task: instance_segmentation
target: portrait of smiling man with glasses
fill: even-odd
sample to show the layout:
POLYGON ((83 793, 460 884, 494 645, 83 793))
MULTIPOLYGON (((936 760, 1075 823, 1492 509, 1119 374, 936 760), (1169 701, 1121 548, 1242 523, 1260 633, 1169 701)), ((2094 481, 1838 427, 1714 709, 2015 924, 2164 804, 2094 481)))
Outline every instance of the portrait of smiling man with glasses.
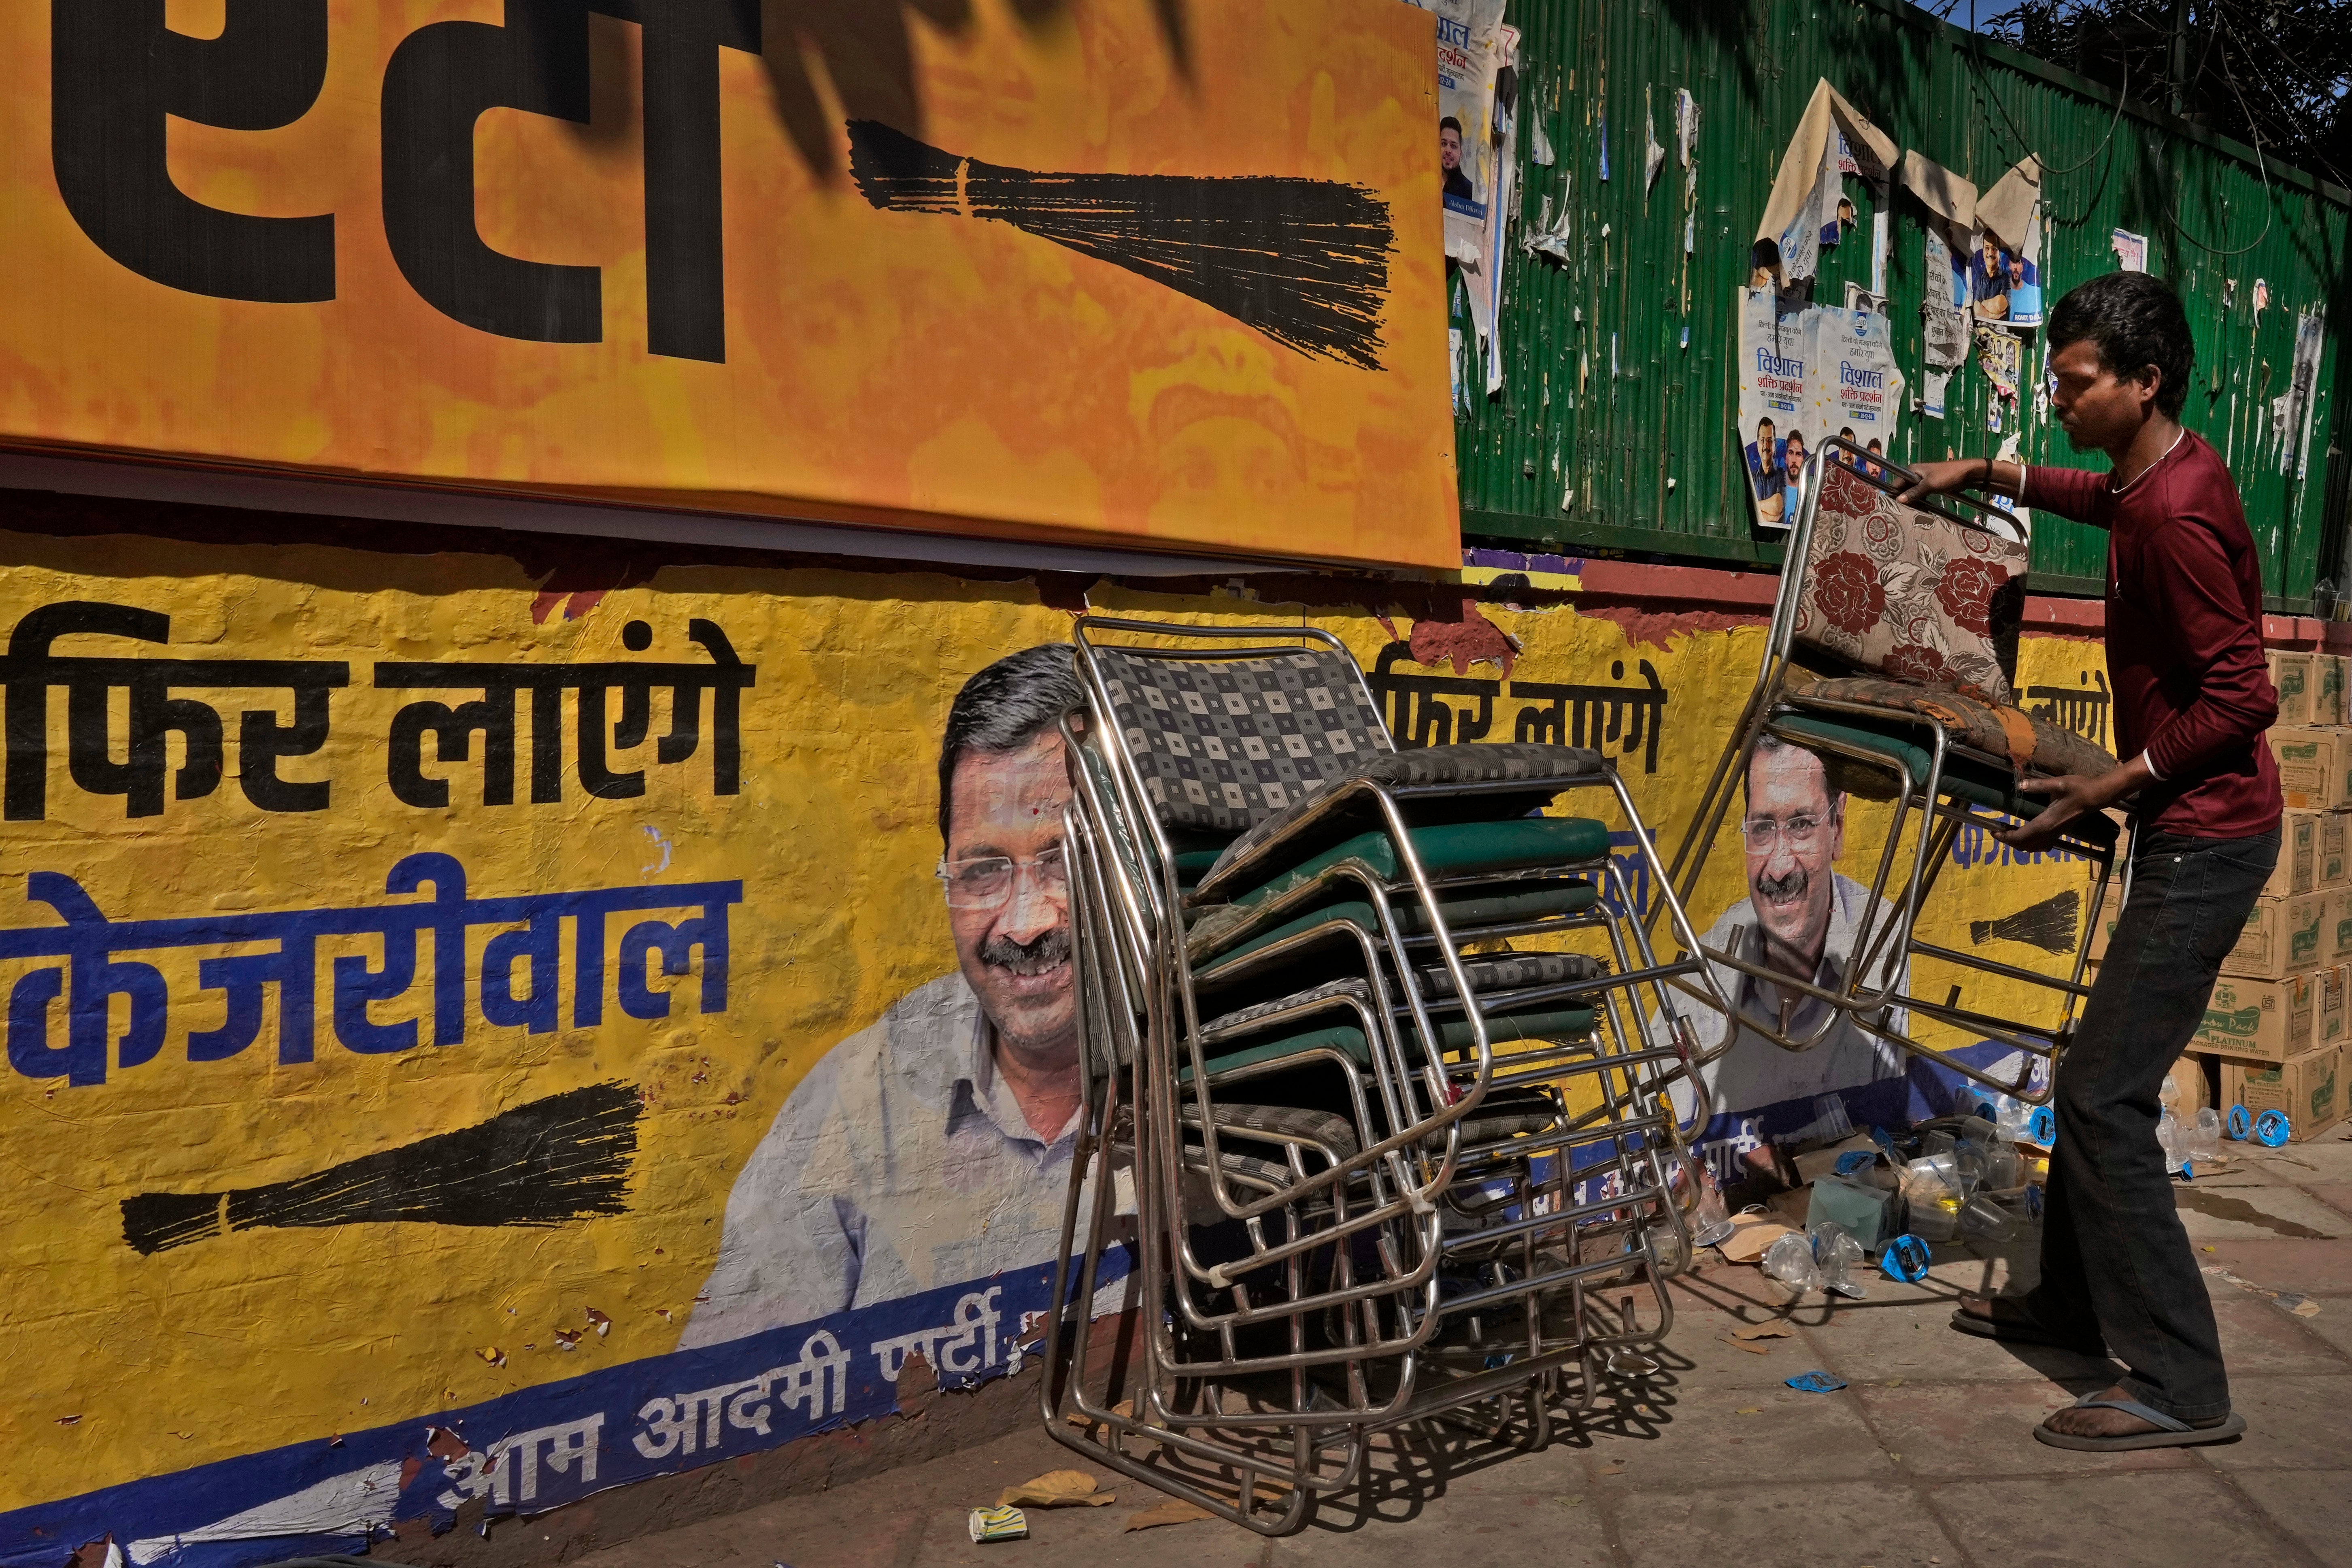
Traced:
POLYGON ((1068 788, 1058 722, 1085 700, 1066 645, 1045 645, 1006 657, 971 678, 951 705, 940 755, 940 858, 936 868, 959 967, 908 994, 872 1026, 835 1044, 794 1089, 738 1177, 729 1201, 720 1253, 679 1346, 689 1349, 1052 1259, 1080 1103, 1062 821, 1068 788))
MULTIPOLYGON (((1746 781, 1746 814, 1741 824, 1748 896, 1735 902, 1701 938, 1702 945, 1826 990, 1843 984, 1870 892, 1833 869, 1843 850, 1845 796, 1832 789, 1820 758, 1768 734, 1758 743, 1746 781)), ((1730 1048, 1700 1071, 1718 1119, 1728 1117, 1736 1137, 1739 1118, 1792 1100, 1806 1102, 1794 1125, 1811 1121, 1811 1100, 1906 1076, 1900 1051, 1844 1017, 1810 1049, 1791 1053, 1744 1026, 1730 1048)), ((1819 1030, 1831 1015, 1827 1006, 1796 990, 1715 964, 1715 980, 1742 1016, 1801 1041, 1819 1030)), ((1726 1020, 1708 1009, 1693 1015, 1702 1043, 1710 1048, 1721 1039, 1726 1020)), ((1874 989, 1907 972, 1882 964, 1867 980, 1874 989)), ((1765 1155, 1752 1147, 1743 1179, 1766 1173, 1765 1155)), ((1889 1008, 1887 1023, 1905 1028, 1907 1015, 1889 1008)), ((1892 907, 1880 900, 1880 920, 1892 918, 1892 907)), ((1701 1143, 1726 1136, 1720 1124, 1701 1143)))

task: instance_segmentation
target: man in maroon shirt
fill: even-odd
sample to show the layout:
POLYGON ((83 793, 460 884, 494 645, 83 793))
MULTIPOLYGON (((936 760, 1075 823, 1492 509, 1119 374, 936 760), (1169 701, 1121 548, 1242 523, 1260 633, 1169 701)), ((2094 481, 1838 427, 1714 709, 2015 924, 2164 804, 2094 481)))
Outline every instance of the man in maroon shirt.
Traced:
POLYGON ((2121 766, 2104 775, 2027 782, 2052 797, 2039 816, 1999 836, 2020 849, 2045 848, 2064 822, 2137 796, 2125 908, 2055 1081, 2057 1121, 2038 1286, 2021 1299, 1965 1298, 1953 1326, 1996 1339, 2112 1353, 2127 1370, 2121 1382, 2046 1418, 2034 1436, 2057 1447, 2104 1450, 2209 1443, 2236 1436, 2245 1421, 2231 1411, 2211 1304, 2177 1210, 2156 1135, 2161 1082, 2199 1026, 2216 976, 2277 859, 2282 800, 2273 761, 2263 737, 2277 712, 2262 647, 2260 566, 2235 487, 2219 454, 2179 423, 2195 353, 2184 312, 2171 287, 2153 275, 2116 272, 2074 289, 2048 318, 2055 409, 2075 448, 2107 453, 2108 475, 1973 458, 1925 464, 1908 498, 1982 487, 2109 531, 2105 637, 2121 766))

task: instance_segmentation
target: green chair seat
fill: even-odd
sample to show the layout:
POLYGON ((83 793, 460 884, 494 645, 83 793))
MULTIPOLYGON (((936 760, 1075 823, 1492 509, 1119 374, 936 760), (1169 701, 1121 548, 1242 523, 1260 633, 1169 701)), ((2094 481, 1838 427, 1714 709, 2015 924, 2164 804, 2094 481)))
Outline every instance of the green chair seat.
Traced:
MULTIPOLYGON (((1450 930, 1461 931, 1589 911, 1599 902, 1599 889, 1590 882, 1544 884, 1532 890, 1440 901, 1439 910, 1450 930)), ((1376 909, 1362 899, 1328 904, 1281 924, 1212 957, 1219 969, 1262 949, 1328 922, 1342 921, 1355 924, 1378 938, 1382 931, 1376 909)), ((1391 906, 1400 931, 1408 936, 1425 934, 1430 921, 1416 901, 1391 906)), ((1200 980, 1213 981, 1213 973, 1202 973, 1200 980)))
MULTIPOLYGON (((1520 817, 1496 821, 1409 828, 1414 851, 1430 877, 1443 879, 1555 866, 1588 864, 1604 858, 1610 847, 1610 833, 1602 822, 1582 817, 1520 817)), ((1388 832, 1381 831, 1359 834, 1315 856, 1285 873, 1232 900, 1235 905, 1251 906, 1306 883, 1343 860, 1360 859, 1384 882, 1402 877, 1402 862, 1388 832)))
MULTIPOLYGON (((1909 737, 1930 721, 1891 718, 1883 724, 1848 719, 1834 721, 1808 714, 1784 714, 1774 719, 1773 725, 1793 736, 1834 740, 1905 763, 1915 782, 1924 782, 1932 759, 1930 751, 1909 737)), ((2048 803, 2047 796, 2017 792, 2013 773, 2006 765, 1991 764, 1948 749, 1942 784, 1946 795, 2026 820, 2038 816, 2048 803)), ((2103 814, 2088 814, 2069 824, 2067 831, 2102 845, 2113 845, 2117 835, 2114 821, 2103 814)))
MULTIPOLYGON (((1908 769, 1915 786, 1925 782, 1932 762, 1932 752, 1898 731, 1914 731, 1932 720, 1908 723, 1893 719, 1884 727, 1846 720, 1833 721, 1811 715, 1793 714, 1776 717, 1773 726, 1796 737, 1811 737, 1843 743, 1886 758, 1891 764, 1898 761, 1908 769)), ((2008 769, 1990 767, 1948 750, 1941 783, 1946 793, 1982 807, 2031 816, 2039 813, 2041 803, 2033 797, 2017 795, 2008 769)))
POLYGON ((1173 856, 1174 868, 1180 883, 1188 886, 1198 882, 1221 857, 1223 850, 1215 848, 1177 851, 1173 856))
MULTIPOLYGON (((1334 1025, 1252 1046, 1210 1060, 1207 1068, 1213 1076, 1243 1068, 1274 1062, 1318 1049, 1340 1050, 1360 1068, 1370 1068, 1370 1048, 1361 1026, 1354 1024, 1334 1025)), ((1589 1034, 1597 1019, 1594 1008, 1569 1007, 1487 1019, 1489 1041, 1497 1044, 1518 1038, 1548 1038, 1589 1034)), ((1448 1052, 1473 1048, 1474 1036, 1466 1019, 1439 1025, 1441 1046, 1448 1052)), ((1179 1068, 1178 1081, 1189 1084, 1193 1070, 1188 1064, 1179 1068)))

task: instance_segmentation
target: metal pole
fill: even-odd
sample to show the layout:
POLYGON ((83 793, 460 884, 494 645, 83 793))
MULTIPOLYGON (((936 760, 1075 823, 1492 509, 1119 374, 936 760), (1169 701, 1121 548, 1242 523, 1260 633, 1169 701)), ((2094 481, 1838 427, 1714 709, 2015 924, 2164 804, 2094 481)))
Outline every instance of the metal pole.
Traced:
POLYGON ((2187 89, 2188 49, 2187 29, 2189 12, 2188 0, 2174 0, 2169 74, 2171 84, 2170 111, 2177 118, 2183 113, 2187 89))

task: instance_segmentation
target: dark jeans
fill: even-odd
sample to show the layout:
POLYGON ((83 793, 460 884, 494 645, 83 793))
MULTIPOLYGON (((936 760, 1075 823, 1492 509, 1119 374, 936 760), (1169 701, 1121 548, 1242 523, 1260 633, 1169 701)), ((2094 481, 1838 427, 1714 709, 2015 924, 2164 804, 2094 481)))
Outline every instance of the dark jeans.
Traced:
POLYGON ((2128 898, 2054 1084, 2057 1132, 2048 1186, 2040 1284, 2025 1304, 2035 1318, 2053 1331, 2105 1342, 2129 1371, 2122 1384, 2133 1397, 2179 1420, 2200 1422, 2229 1414, 2229 1389, 2208 1292, 2183 1227, 2157 1138, 2162 1081, 2201 1023, 2221 963, 2235 943, 2278 857, 2279 834, 2221 840, 2143 832, 2136 844, 2128 898))

